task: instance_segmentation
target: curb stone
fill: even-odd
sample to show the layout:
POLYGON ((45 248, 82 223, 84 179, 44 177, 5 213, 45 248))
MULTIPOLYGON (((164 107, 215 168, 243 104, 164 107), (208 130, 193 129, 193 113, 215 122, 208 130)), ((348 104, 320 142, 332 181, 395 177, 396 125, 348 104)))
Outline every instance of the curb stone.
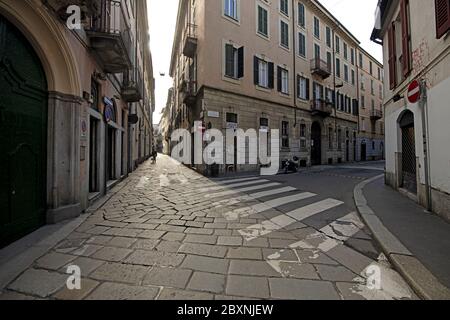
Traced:
POLYGON ((439 281, 408 249, 387 229, 369 206, 367 200, 364 196, 364 188, 369 184, 384 177, 384 175, 379 175, 362 182, 355 187, 354 192, 354 200, 359 214, 390 261, 397 270, 404 278, 420 298, 427 300, 450 300, 450 290, 439 282, 439 281))

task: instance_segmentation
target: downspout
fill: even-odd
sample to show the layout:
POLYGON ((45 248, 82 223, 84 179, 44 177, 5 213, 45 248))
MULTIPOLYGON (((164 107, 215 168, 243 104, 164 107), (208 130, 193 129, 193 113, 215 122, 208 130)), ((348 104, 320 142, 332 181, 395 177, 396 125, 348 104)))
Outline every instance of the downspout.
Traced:
MULTIPOLYGON (((358 105, 357 124, 357 131, 358 133, 356 138, 360 137, 361 133, 360 115, 360 111, 362 106, 362 102, 360 98, 360 93, 361 95, 360 88, 360 80, 359 76, 360 72, 360 69, 358 61, 359 52, 355 48, 355 54, 354 61, 356 65, 356 72, 357 72, 356 76, 357 96, 357 101, 359 101, 358 105)), ((354 160, 356 163, 357 159, 357 153, 355 149, 354 152, 355 158, 354 160)), ((356 141, 355 145, 357 148, 358 142, 358 141, 356 141)))
POLYGON ((293 89, 294 96, 293 94, 294 108, 294 128, 298 127, 297 126, 297 94, 298 96, 297 87, 297 83, 296 62, 296 31, 296 27, 295 16, 294 14, 295 10, 294 8, 296 0, 292 0, 292 26, 293 42, 292 46, 293 58, 293 85, 294 91, 293 89))
POLYGON ((333 27, 332 32, 332 38, 333 64, 333 68, 332 72, 333 76, 333 88, 335 101, 334 102, 334 115, 335 129, 336 149, 336 155, 339 148, 338 134, 337 127, 337 110, 338 98, 336 90, 336 58, 335 41, 336 39, 335 30, 333 27))

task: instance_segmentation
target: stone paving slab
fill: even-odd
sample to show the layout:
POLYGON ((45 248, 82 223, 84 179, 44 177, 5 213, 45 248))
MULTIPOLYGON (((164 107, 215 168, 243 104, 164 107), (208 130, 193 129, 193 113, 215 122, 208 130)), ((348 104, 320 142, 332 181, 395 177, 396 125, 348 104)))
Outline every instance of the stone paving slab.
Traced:
MULTIPOLYGON (((28 269, 8 285, 8 290, 0 295, 0 299, 31 298, 74 300, 84 299, 95 300, 158 299, 162 300, 263 299, 369 299, 373 297, 391 298, 387 295, 369 296, 355 279, 370 265, 375 261, 342 243, 333 240, 330 248, 319 247, 325 236, 308 239, 320 232, 309 225, 299 222, 250 241, 245 240, 240 233, 241 230, 282 214, 278 209, 272 209, 260 214, 252 214, 248 208, 262 202, 240 194, 208 198, 197 190, 207 187, 217 187, 216 183, 164 157, 155 165, 145 163, 125 181, 118 184, 114 189, 111 197, 70 234, 39 259, 28 269), (74 291, 66 289, 67 269, 71 264, 81 267, 82 289, 74 291), (244 215, 233 220, 225 213, 237 212, 244 215), (310 242, 312 246, 290 247, 300 241, 310 242), (160 183, 161 174, 167 174, 168 183, 160 183), (139 186, 142 176, 148 177, 146 186, 139 186)), ((362 240, 367 241, 366 236, 359 236, 362 240)))

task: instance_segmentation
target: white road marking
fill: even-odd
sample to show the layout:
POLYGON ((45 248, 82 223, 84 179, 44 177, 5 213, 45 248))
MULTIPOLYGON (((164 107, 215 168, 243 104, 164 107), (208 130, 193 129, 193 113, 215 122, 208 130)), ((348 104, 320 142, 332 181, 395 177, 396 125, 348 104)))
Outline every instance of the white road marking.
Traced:
POLYGON ((290 265, 303 263, 295 250, 298 249, 311 251, 310 260, 314 260, 319 258, 321 252, 326 253, 349 239, 358 233, 364 226, 354 211, 346 216, 334 221, 320 230, 309 235, 303 240, 297 242, 290 245, 289 249, 294 250, 298 260, 291 261, 280 259, 281 255, 285 250, 281 250, 268 257, 267 262, 272 268, 284 277, 288 277, 290 273, 290 265), (337 231, 341 234, 339 236, 333 229, 337 231))
POLYGON ((295 191, 298 189, 291 187, 285 187, 283 188, 275 189, 267 191, 258 192, 258 193, 249 194, 249 197, 254 199, 258 199, 269 196, 276 195, 293 191, 295 191))
POLYGON ((260 185, 244 188, 225 191, 222 192, 205 195, 205 198, 215 198, 219 197, 235 195, 241 193, 268 188, 281 185, 279 184, 281 183, 271 183, 267 184, 260 185))
POLYGON ((258 180, 243 182, 235 183, 226 185, 222 185, 211 187, 199 189, 198 192, 202 193, 207 192, 215 191, 224 189, 229 188, 234 188, 252 185, 260 183, 265 183, 269 182, 269 180, 261 179, 262 180, 258 180))
POLYGON ((247 178, 234 179, 226 180, 216 181, 216 183, 221 184, 228 184, 238 182, 243 182, 247 181, 256 180, 260 179, 260 177, 249 177, 247 178))
POLYGON ((281 215, 269 220, 262 223, 251 226, 243 230, 239 230, 239 233, 246 239, 244 240, 250 241, 262 236, 266 235, 278 230, 286 227, 296 222, 300 222, 319 213, 323 212, 330 209, 334 208, 343 204, 343 202, 333 199, 327 199, 322 201, 303 207, 281 215))
POLYGON ((224 212, 224 217, 228 220, 233 221, 231 220, 236 220, 240 218, 244 218, 256 214, 288 204, 294 202, 304 200, 316 196, 316 194, 310 193, 302 193, 280 198, 276 198, 276 199, 254 205, 249 207, 241 208, 225 213, 224 212))

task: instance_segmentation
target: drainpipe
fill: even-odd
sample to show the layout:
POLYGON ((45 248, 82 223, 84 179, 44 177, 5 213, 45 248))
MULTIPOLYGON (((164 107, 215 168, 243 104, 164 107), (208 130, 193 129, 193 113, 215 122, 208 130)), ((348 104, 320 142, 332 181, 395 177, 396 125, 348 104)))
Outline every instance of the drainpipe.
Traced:
POLYGON ((293 85, 294 91, 293 89, 294 97, 293 96, 294 104, 294 111, 295 115, 294 124, 294 128, 296 128, 297 124, 297 88, 298 90, 297 85, 296 62, 296 34, 297 36, 296 27, 295 16, 294 14, 295 10, 295 6, 296 0, 292 0, 292 5, 291 9, 292 15, 292 26, 293 42, 292 46, 293 58, 293 85))
POLYGON ((424 165, 425 178, 426 198, 426 203, 427 211, 432 212, 432 196, 430 178, 429 150, 429 140, 427 123, 428 115, 427 111, 428 101, 427 93, 426 80, 421 80, 420 83, 421 98, 419 103, 422 113, 422 129, 423 133, 424 165))

